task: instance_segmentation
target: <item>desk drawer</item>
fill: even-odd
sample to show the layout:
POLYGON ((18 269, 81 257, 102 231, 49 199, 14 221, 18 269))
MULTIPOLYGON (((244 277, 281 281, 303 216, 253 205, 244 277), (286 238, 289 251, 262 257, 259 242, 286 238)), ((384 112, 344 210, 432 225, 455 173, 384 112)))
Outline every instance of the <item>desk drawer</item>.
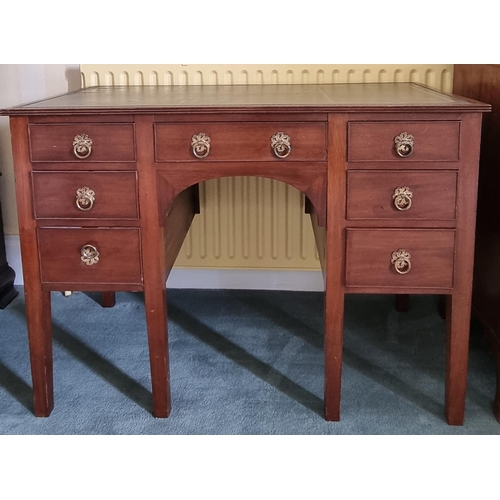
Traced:
POLYGON ((425 288, 451 288, 453 284, 453 273, 455 234, 455 230, 409 230, 347 229, 346 258, 346 287, 377 287, 404 288, 408 287, 425 288), (396 272, 396 266, 401 262, 400 272, 396 272))
POLYGON ((326 161, 326 125, 322 123, 284 123, 280 122, 256 123, 207 123, 155 124, 155 158, 157 162, 182 161, 300 161, 326 161), (283 138, 277 137, 278 142, 283 144, 283 151, 275 153, 271 143, 272 137, 281 132, 289 137, 290 152, 283 138), (199 147, 196 154, 205 158, 200 158, 195 155, 192 144, 198 142, 199 147), (284 157, 279 158, 276 154, 280 154, 284 157), (205 146, 209 139, 209 147, 205 146), (196 135, 198 140, 193 139, 196 135))
POLYGON ((136 172, 32 172, 35 219, 67 219, 138 219, 136 172))
POLYGON ((348 162, 389 162, 448 161, 459 161, 460 121, 416 121, 398 122, 349 122, 348 127, 348 162), (400 155, 397 150, 396 137, 400 146, 400 155), (409 141, 413 145, 408 145, 409 141))
POLYGON ((37 228, 41 266, 41 278, 43 283, 114 284, 142 284, 139 229, 133 228, 123 228, 117 229, 105 228, 37 228))
POLYGON ((348 171, 347 178, 347 218, 351 220, 360 219, 430 220, 455 220, 457 173, 453 171, 420 172, 403 170, 393 171, 354 171, 348 171))
POLYGON ((30 155, 32 162, 78 162, 82 164, 93 162, 135 162, 134 124, 120 124, 73 123, 69 124, 29 124, 29 133, 30 155))

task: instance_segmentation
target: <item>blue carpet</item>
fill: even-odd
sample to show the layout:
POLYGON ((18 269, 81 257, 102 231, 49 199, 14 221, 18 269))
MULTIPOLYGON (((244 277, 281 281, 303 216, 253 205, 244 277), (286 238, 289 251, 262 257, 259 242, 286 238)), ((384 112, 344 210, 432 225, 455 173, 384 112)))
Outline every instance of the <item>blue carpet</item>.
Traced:
POLYGON ((24 296, 22 292, 0 315, 0 434, 128 435, 145 434, 288 434, 383 434, 500 434, 500 427, 490 410, 496 385, 494 363, 482 336, 480 327, 473 322, 465 425, 460 427, 448 426, 444 419, 444 350, 445 324, 437 312, 437 297, 412 295, 409 313, 395 312, 393 296, 347 296, 346 305, 341 422, 332 423, 323 420, 323 294, 307 292, 208 290, 169 290, 169 333, 171 366, 172 412, 169 419, 155 419, 151 414, 151 391, 143 296, 137 293, 118 293, 115 308, 103 309, 98 302, 101 295, 94 293, 76 293, 66 298, 60 293, 52 293, 53 307, 55 409, 49 418, 34 418, 25 316, 24 296))

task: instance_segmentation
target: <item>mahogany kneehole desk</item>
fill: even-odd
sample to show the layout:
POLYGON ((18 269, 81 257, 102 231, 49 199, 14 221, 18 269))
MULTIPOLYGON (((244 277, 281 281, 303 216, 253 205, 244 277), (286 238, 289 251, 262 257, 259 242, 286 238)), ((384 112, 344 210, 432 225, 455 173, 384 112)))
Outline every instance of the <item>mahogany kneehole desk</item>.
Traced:
POLYGON ((340 407, 344 297, 345 293, 438 294, 447 296, 447 321, 445 414, 448 424, 461 425, 464 420, 479 148, 482 112, 489 111, 489 105, 438 92, 415 83, 377 84, 123 87, 96 87, 1 111, 11 117, 11 124, 35 409, 36 416, 48 416, 53 408, 52 354, 50 292, 68 290, 102 291, 111 303, 114 291, 144 291, 151 368, 154 416, 167 417, 170 411, 166 294, 167 277, 198 207, 197 183, 225 176, 263 176, 290 184, 306 195, 325 281, 325 419, 335 421, 340 419, 340 407))

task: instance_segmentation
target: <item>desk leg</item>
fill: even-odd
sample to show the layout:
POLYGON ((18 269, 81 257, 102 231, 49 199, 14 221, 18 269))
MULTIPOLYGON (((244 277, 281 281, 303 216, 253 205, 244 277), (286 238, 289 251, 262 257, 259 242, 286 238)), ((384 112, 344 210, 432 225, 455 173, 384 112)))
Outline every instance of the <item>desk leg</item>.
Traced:
POLYGON ((343 280, 344 258, 344 220, 346 184, 345 147, 346 141, 347 115, 330 115, 329 118, 327 208, 325 259, 325 395, 324 399, 325 417, 327 421, 340 421, 341 383, 344 316, 344 287, 343 280))
POLYGON ((11 117, 10 121, 12 141, 12 150, 15 166, 15 180, 20 236, 21 252, 24 280, 24 290, 33 388, 34 414, 38 417, 48 417, 54 406, 53 381, 52 333, 50 292, 42 290, 37 236, 36 229, 36 222, 33 217, 31 174, 27 117, 11 117))
POLYGON ((333 287, 327 286, 325 292, 325 390, 324 403, 325 419, 328 421, 340 421, 341 386, 342 359, 343 341, 344 294, 333 287))
POLYGON ((169 416, 171 404, 169 373, 169 363, 167 321, 166 288, 166 281, 163 252, 163 230, 158 226, 151 225, 150 227, 144 227, 142 234, 144 285, 144 293, 149 351, 153 399, 153 416, 160 418, 165 418, 169 416))
POLYGON ((408 312, 409 310, 409 302, 410 298, 409 294, 395 294, 395 308, 397 312, 408 312))
POLYGON ((324 343, 325 375, 324 398, 324 414, 327 421, 340 421, 341 374, 342 364, 344 309, 344 294, 340 279, 341 273, 342 258, 338 243, 335 238, 328 240, 329 232, 318 225, 318 218, 315 212, 311 210, 311 219, 321 265, 325 281, 325 304, 324 343))
POLYGON ((445 394, 445 414, 447 423, 451 425, 462 425, 464 420, 468 359, 471 303, 469 294, 462 295, 458 294, 446 296, 446 371, 445 394))
POLYGON ((169 373, 169 365, 167 323, 166 292, 165 285, 160 283, 155 284, 145 283, 145 290, 144 290, 150 361, 153 398, 153 416, 160 418, 165 418, 169 416, 171 404, 169 373))
POLYGON ((141 241, 145 306, 151 373, 153 400, 153 416, 160 418, 169 417, 171 400, 170 394, 168 344, 167 327, 166 292, 166 277, 164 247, 164 231, 160 224, 158 212, 157 175, 154 156, 154 133, 153 116, 139 115, 135 117, 137 149, 137 162, 139 190, 139 207, 141 215, 141 241))
POLYGON ((104 308, 111 308, 115 306, 116 301, 115 292, 102 292, 101 295, 101 306, 104 308))
POLYGON ((153 415, 158 418, 165 418, 169 416, 171 404, 169 369, 166 291, 166 281, 163 254, 163 248, 159 242, 163 242, 163 232, 157 227, 143 232, 144 293, 151 375, 153 400, 153 415))
POLYGON ((51 319, 51 305, 50 292, 41 290, 40 286, 31 286, 25 285, 25 298, 32 378, 34 403, 34 414, 38 417, 48 417, 54 407, 53 384, 52 328, 51 319))

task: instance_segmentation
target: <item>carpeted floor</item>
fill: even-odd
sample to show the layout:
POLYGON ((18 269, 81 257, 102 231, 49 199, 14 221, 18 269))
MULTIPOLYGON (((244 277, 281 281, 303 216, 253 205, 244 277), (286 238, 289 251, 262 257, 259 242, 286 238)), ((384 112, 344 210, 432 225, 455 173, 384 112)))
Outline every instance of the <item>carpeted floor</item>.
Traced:
POLYGON ((500 428, 491 411, 495 385, 494 363, 477 324, 473 322, 465 425, 460 427, 447 426, 444 419, 444 320, 437 314, 437 297, 413 295, 409 313, 395 312, 393 296, 347 296, 346 305, 341 422, 325 422, 322 415, 323 371, 323 294, 307 292, 208 290, 169 290, 169 325, 172 397, 172 413, 169 419, 155 419, 151 414, 151 391, 143 298, 141 294, 119 293, 115 308, 105 309, 99 305, 99 294, 79 292, 65 298, 61 293, 52 293, 54 360, 55 408, 49 419, 33 417, 31 385, 23 292, 19 286, 21 294, 0 314, 0 434, 294 434, 500 434, 500 428))

